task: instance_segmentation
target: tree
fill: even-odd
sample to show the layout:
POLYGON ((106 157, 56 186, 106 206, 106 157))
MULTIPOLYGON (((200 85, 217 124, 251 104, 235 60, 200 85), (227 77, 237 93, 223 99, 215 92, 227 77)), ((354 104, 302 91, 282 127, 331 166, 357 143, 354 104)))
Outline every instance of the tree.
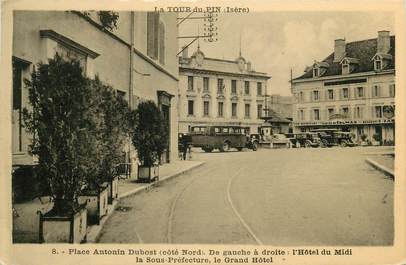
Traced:
POLYGON ((110 180, 117 174, 116 172, 117 164, 122 163, 125 141, 128 136, 128 130, 129 126, 128 121, 129 109, 126 100, 110 86, 102 83, 97 76, 96 79, 91 81, 93 97, 97 107, 96 116, 98 125, 96 134, 97 136, 97 159, 98 169, 96 173, 89 176, 89 183, 90 188, 97 188, 103 183, 110 180))
POLYGON ((131 133, 132 142, 138 154, 138 157, 142 165, 150 167, 159 161, 162 154, 167 147, 167 142, 168 134, 162 114, 157 105, 152 101, 146 101, 139 104, 136 110, 131 113, 131 122, 132 126, 131 133))
POLYGON ((25 80, 29 94, 29 101, 33 109, 23 109, 23 115, 24 127, 34 136, 30 148, 30 152, 38 157, 38 173, 46 178, 54 204, 53 208, 50 213, 54 215, 64 215, 74 212, 78 205, 78 197, 82 187, 86 182, 86 177, 97 170, 97 134, 94 133, 98 126, 95 116, 98 109, 93 107, 95 103, 92 99, 92 90, 88 79, 83 76, 83 71, 78 61, 65 61, 57 53, 54 58, 49 60, 47 64, 42 63, 38 64, 38 70, 34 70, 31 76, 31 80, 25 80))

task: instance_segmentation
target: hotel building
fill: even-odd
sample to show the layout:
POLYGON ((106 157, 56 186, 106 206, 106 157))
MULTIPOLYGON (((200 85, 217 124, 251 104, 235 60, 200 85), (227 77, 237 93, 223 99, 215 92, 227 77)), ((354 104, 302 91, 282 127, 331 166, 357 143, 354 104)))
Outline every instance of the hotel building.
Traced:
POLYGON ((377 38, 346 43, 344 39, 335 39, 334 51, 321 62, 315 61, 312 66, 306 68, 304 74, 292 80, 292 92, 295 97, 293 117, 295 132, 303 132, 321 128, 336 128, 351 132, 355 135, 358 141, 364 133, 371 142, 376 137, 382 144, 394 142, 395 72, 395 36, 390 36, 389 31, 379 31, 377 38))
POLYGON ((198 125, 209 125, 240 126, 248 128, 250 133, 258 133, 259 128, 262 123, 261 117, 265 106, 265 96, 267 89, 267 81, 271 78, 265 73, 257 72, 252 69, 251 63, 246 61, 241 55, 235 60, 229 60, 210 58, 206 57, 199 47, 196 52, 189 58, 187 49, 184 50, 182 55, 179 59, 179 132, 188 132, 191 126, 198 125))

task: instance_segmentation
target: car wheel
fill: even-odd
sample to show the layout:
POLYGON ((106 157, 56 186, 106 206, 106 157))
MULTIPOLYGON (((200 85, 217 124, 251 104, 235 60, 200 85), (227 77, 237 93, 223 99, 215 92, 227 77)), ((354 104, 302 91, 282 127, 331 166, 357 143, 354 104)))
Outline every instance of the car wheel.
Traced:
POLYGON ((325 141, 327 140, 322 140, 320 143, 320 147, 324 148, 328 146, 327 142, 325 141))
POLYGON ((243 148, 241 147, 237 147, 238 152, 239 151, 242 151, 243 148))
POLYGON ((347 141, 343 140, 341 143, 341 147, 347 147, 348 146, 347 141))
POLYGON ((223 152, 225 152, 229 150, 230 148, 230 146, 228 142, 226 140, 220 148, 220 151, 223 152))
POLYGON ((306 142, 305 145, 306 148, 310 148, 311 146, 312 145, 308 142, 306 142))

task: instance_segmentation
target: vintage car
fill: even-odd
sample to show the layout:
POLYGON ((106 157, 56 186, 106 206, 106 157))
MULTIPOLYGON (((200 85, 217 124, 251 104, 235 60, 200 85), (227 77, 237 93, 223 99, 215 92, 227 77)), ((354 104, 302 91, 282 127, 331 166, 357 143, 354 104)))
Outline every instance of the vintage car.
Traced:
POLYGON ((341 147, 352 146, 356 146, 352 138, 351 133, 347 132, 344 132, 338 129, 315 129, 315 130, 310 131, 318 134, 320 138, 320 146, 322 147, 343 146, 341 147))
POLYGON ((285 147, 290 148, 291 146, 291 141, 285 136, 287 135, 281 134, 274 134, 271 136, 270 143, 270 147, 272 148, 285 147))
POLYGON ((307 132, 302 132, 304 133, 290 134, 286 135, 291 142, 293 147, 307 147, 305 148, 314 147, 319 147, 320 145, 320 139, 317 133, 307 132))
POLYGON ((232 148, 236 148, 239 152, 244 148, 248 148, 256 151, 258 143, 250 138, 246 133, 246 128, 241 127, 237 126, 192 126, 190 131, 191 141, 191 145, 194 147, 199 147, 206 152, 211 152, 215 149, 217 149, 221 152, 229 151, 232 148))
POLYGON ((335 139, 337 139, 338 144, 343 147, 347 147, 348 146, 352 147, 357 146, 357 145, 354 140, 351 133, 349 132, 335 131, 337 132, 333 132, 333 135, 335 139))

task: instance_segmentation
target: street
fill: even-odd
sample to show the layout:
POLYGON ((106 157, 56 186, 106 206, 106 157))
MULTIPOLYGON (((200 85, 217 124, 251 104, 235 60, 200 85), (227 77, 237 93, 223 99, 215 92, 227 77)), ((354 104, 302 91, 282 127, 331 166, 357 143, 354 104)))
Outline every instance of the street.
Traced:
POLYGON ((99 242, 104 243, 141 243, 220 244, 257 244, 287 246, 310 245, 391 245, 393 240, 393 181, 371 167, 365 161, 365 153, 376 151, 373 147, 367 148, 336 148, 298 149, 260 149, 256 152, 251 151, 219 153, 203 153, 196 149, 192 159, 207 162, 203 166, 140 194, 122 200, 117 210, 103 228, 99 242))

